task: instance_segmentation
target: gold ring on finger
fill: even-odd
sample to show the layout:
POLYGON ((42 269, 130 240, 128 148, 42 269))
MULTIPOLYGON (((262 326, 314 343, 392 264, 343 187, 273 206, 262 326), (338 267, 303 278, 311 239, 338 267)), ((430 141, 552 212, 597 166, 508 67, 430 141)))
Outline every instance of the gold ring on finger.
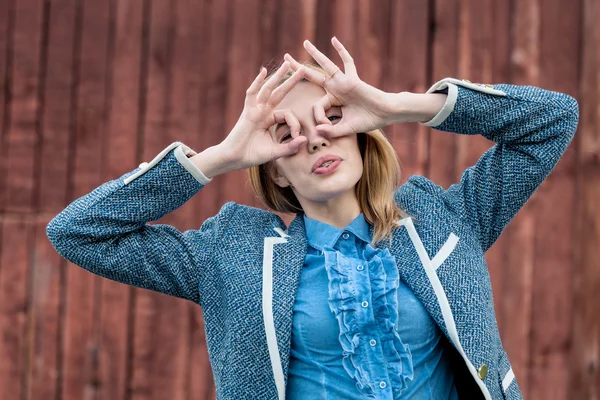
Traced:
POLYGON ((338 68, 337 67, 336 71, 334 71, 331 75, 330 73, 330 77, 334 78, 332 77, 338 72, 340 72, 340 69, 338 68))

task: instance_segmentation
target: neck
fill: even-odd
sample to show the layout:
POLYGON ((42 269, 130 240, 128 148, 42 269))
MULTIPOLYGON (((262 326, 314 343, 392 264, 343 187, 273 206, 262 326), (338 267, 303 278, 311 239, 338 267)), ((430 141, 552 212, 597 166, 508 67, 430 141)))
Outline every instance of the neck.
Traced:
POLYGON ((340 195, 322 202, 311 201, 303 199, 299 200, 307 217, 322 222, 326 223, 339 229, 343 229, 355 219, 361 212, 358 200, 354 192, 353 188, 340 195))

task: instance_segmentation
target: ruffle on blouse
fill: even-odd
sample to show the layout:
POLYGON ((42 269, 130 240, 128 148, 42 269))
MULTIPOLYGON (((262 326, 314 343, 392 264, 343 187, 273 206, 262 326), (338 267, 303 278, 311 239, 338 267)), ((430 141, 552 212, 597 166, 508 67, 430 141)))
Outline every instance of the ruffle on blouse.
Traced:
POLYGON ((379 388, 379 382, 372 377, 368 368, 371 348, 368 339, 377 328, 380 343, 383 349, 384 361, 387 367, 388 377, 395 399, 407 386, 409 381, 413 379, 413 364, 409 347, 403 344, 397 331, 398 309, 397 291, 399 284, 399 276, 395 260, 387 249, 377 249, 367 244, 361 260, 350 258, 331 248, 324 248, 325 264, 329 280, 329 306, 338 321, 340 331, 339 340, 343 350, 342 364, 347 373, 356 381, 357 387, 362 394, 373 395, 379 388), (369 307, 373 307, 374 321, 365 318, 368 313, 359 311, 364 310, 361 304, 365 300, 370 301, 369 307), (360 271, 355 267, 365 264, 364 270, 360 271))

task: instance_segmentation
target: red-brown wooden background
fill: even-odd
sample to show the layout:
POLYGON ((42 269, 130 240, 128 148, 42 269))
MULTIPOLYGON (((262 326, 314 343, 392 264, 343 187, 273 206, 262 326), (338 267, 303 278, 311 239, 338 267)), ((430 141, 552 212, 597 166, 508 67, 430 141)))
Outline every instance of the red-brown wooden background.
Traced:
MULTIPOLYGON (((262 63, 278 64, 285 51, 304 59, 301 42, 307 37, 331 54, 329 38, 336 34, 353 53, 363 79, 388 91, 424 92, 434 81, 450 75, 475 82, 529 84, 569 93, 580 101, 581 117, 577 137, 556 169, 488 253, 499 327, 526 399, 600 399, 600 139, 600 2, 595 0, 305 0, 0 0, 0 399, 92 399, 96 400, 207 399, 214 397, 200 308, 194 304, 100 279, 60 259, 45 237, 45 226, 67 203, 150 159, 172 141, 181 140, 198 151, 223 139, 238 117, 246 88, 262 63)), ((387 130, 402 160, 405 175, 420 173, 447 187, 491 145, 484 139, 431 131, 414 123, 387 130)), ((190 202, 163 220, 182 229, 196 228, 229 200, 259 206, 249 191, 245 170, 218 177, 190 202)))

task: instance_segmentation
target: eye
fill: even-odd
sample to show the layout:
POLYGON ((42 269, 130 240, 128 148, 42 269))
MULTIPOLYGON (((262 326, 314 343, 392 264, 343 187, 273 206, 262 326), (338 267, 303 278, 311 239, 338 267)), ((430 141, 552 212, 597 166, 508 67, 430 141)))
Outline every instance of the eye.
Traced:
POLYGON ((335 120, 341 119, 341 116, 336 115, 332 115, 327 117, 331 122, 337 121, 335 120))
POLYGON ((282 143, 286 141, 287 139, 292 137, 290 133, 289 132, 287 133, 281 138, 280 143, 282 143))

